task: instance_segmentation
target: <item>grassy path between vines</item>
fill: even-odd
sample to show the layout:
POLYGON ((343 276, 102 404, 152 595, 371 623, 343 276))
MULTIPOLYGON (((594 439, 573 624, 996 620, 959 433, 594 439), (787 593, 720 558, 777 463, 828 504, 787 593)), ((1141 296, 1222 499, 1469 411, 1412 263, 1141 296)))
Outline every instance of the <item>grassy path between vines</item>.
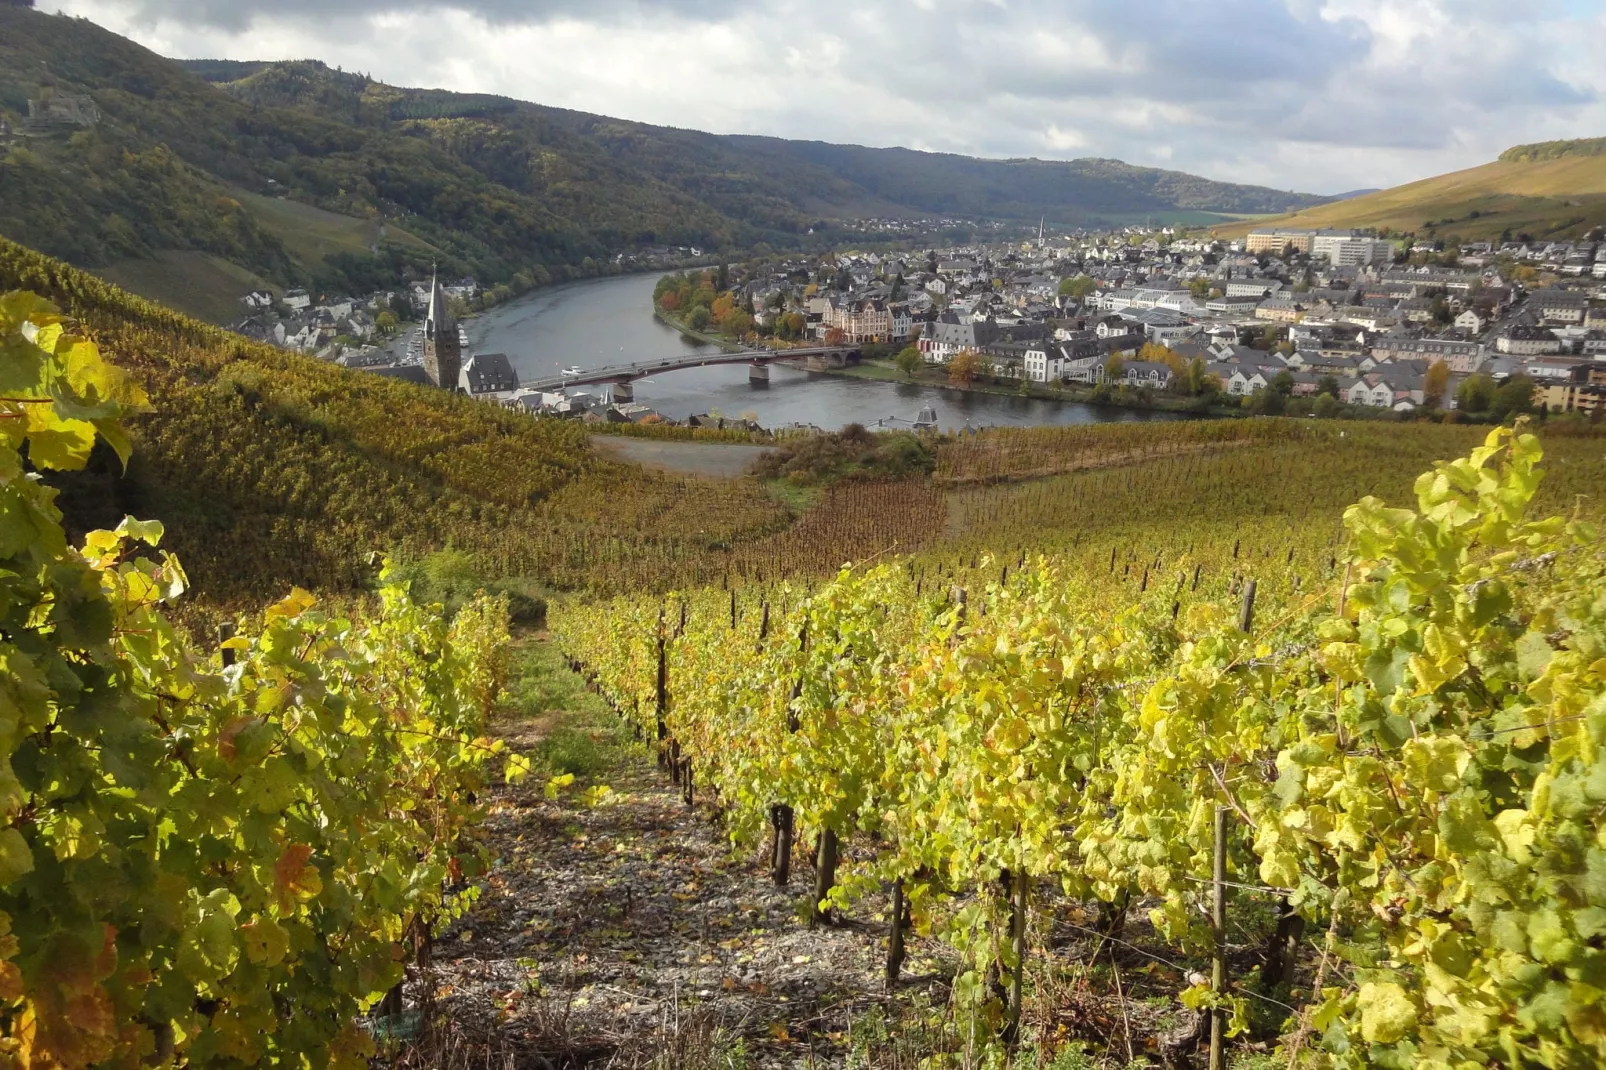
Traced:
MULTIPOLYGON (((652 757, 542 640, 520 641, 511 704, 493 729, 513 747, 536 757, 536 775, 515 788, 496 788, 483 832, 493 864, 473 909, 436 939, 432 966, 409 985, 409 1003, 440 1024, 430 1050, 403 1061, 435 1065, 712 1067, 842 1065, 856 1048, 892 1044, 878 1027, 884 923, 810 929, 800 919, 813 871, 799 859, 789 889, 776 888, 757 858, 733 856, 718 825, 688 808, 652 757), (547 778, 566 773, 577 779, 555 799, 547 798, 547 778), (599 804, 587 801, 584 789, 604 784, 612 789, 599 804)), ((912 985, 899 999, 946 998, 946 989, 912 985)), ((909 973, 932 971, 915 947, 909 973)))

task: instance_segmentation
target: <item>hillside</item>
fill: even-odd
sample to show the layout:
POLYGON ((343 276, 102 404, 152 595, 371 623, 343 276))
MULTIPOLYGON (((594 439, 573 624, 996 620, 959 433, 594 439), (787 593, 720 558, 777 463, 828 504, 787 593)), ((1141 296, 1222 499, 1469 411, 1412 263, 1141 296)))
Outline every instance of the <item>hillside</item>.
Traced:
MULTIPOLYGON (((1463 240, 1497 240, 1526 234, 1533 239, 1559 239, 1579 236, 1606 223, 1606 138, 1513 147, 1488 164, 1256 222, 1252 226, 1285 226, 1307 228, 1388 228, 1393 232, 1440 239, 1451 234, 1463 240)), ((1211 228, 1224 237, 1246 233, 1252 225, 1240 223, 1211 228)))
MULTIPOLYGON (((1132 214, 1261 213, 1319 199, 1107 161, 978 160, 955 156, 675 130, 482 95, 390 87, 316 63, 172 62, 92 23, 9 5, 0 8, 0 116, 22 134, 0 145, 0 234, 89 268, 121 267, 117 278, 138 281, 137 264, 167 250, 217 256, 272 283, 349 291, 373 288, 439 260, 444 269, 497 283, 523 272, 530 282, 598 273, 614 255, 660 244, 736 249, 830 244, 853 232, 836 224, 868 216, 922 218, 938 215, 1074 223, 1132 214), (25 127, 29 100, 52 94, 90 96, 101 120, 90 126, 25 127), (289 206, 315 208, 353 222, 334 225, 289 206)), ((188 274, 151 293, 169 299, 208 284, 192 256, 188 274)))
POLYGON ((64 504, 74 530, 114 525, 126 514, 158 518, 170 526, 166 546, 178 553, 205 601, 230 606, 281 594, 292 584, 323 591, 351 591, 372 582, 374 550, 415 558, 452 545, 485 573, 568 587, 638 585, 675 574, 670 563, 686 561, 704 582, 731 568, 729 547, 763 538, 787 526, 789 514, 754 483, 684 479, 606 460, 592 451, 579 424, 525 417, 461 397, 343 369, 246 340, 118 290, 93 276, 0 238, 0 292, 29 288, 79 319, 111 360, 135 372, 152 399, 152 412, 133 421, 135 457, 125 477, 110 454, 97 455, 88 472, 65 478, 64 504))
POLYGON ((990 160, 896 148, 876 148, 744 135, 718 135, 633 122, 486 95, 392 87, 315 62, 237 63, 181 60, 182 65, 227 87, 235 96, 266 107, 290 107, 357 125, 382 128, 398 125, 433 141, 514 189, 530 185, 543 166, 536 147, 576 156, 601 149, 616 165, 660 179, 734 217, 786 232, 816 214, 828 219, 880 213, 893 216, 936 215, 1081 223, 1104 215, 1177 211, 1244 213, 1275 211, 1321 199, 1100 159, 1049 161, 1030 159, 990 160))

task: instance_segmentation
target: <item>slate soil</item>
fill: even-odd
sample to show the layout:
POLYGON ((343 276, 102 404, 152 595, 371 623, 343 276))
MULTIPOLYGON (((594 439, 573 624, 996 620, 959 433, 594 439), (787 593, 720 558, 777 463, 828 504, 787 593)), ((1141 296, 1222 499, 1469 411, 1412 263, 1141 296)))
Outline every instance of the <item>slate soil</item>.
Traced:
MULTIPOLYGON (((606 803, 588 807, 573 788, 553 802, 536 780, 497 790, 482 833, 494 862, 471 911, 437 938, 429 968, 413 971, 408 1000, 450 1031, 466 1065, 697 1065, 699 1058, 666 1055, 675 1045, 733 1050, 760 1066, 842 1065, 848 1055, 851 1019, 885 1001, 882 978, 887 924, 872 914, 886 904, 865 902, 843 926, 810 928, 802 919, 814 872, 802 856, 795 861, 789 888, 776 888, 763 857, 733 854, 719 826, 700 808, 693 810, 645 752, 634 749, 613 768, 593 779, 613 789, 606 803)), ((905 975, 936 977, 939 965, 923 956, 941 948, 914 940, 905 975)), ((918 979, 912 987, 945 1001, 946 989, 918 979)), ((535 741, 527 726, 509 744, 520 749, 535 741)))

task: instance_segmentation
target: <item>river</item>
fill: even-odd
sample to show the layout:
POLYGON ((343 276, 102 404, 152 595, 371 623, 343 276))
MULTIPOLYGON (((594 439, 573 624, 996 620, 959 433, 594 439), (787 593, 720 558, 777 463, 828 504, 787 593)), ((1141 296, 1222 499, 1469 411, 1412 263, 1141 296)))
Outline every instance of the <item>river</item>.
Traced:
MULTIPOLYGON (((1059 425, 1177 418, 1175 414, 1041 400, 812 373, 776 366, 769 385, 748 383, 746 365, 677 370, 636 382, 634 399, 675 420, 714 410, 728 417, 751 416, 768 428, 801 422, 833 430, 850 423, 907 425, 925 404, 934 407, 942 430, 999 425, 1059 425)), ((568 365, 587 369, 678 355, 684 351, 715 348, 690 340, 653 316, 651 301, 657 275, 633 275, 575 282, 537 290, 464 323, 471 351, 506 353, 520 379, 552 376, 568 365)))

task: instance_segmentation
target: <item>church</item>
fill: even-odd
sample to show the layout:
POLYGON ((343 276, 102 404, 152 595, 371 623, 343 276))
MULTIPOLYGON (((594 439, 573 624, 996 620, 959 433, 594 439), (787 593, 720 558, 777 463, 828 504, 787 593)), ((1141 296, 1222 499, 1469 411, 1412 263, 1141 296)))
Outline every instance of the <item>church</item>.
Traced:
POLYGON ((423 360, 425 373, 432 385, 455 391, 459 388, 461 368, 461 343, 457 324, 449 306, 447 298, 437 279, 432 276, 430 296, 424 326, 423 360))

